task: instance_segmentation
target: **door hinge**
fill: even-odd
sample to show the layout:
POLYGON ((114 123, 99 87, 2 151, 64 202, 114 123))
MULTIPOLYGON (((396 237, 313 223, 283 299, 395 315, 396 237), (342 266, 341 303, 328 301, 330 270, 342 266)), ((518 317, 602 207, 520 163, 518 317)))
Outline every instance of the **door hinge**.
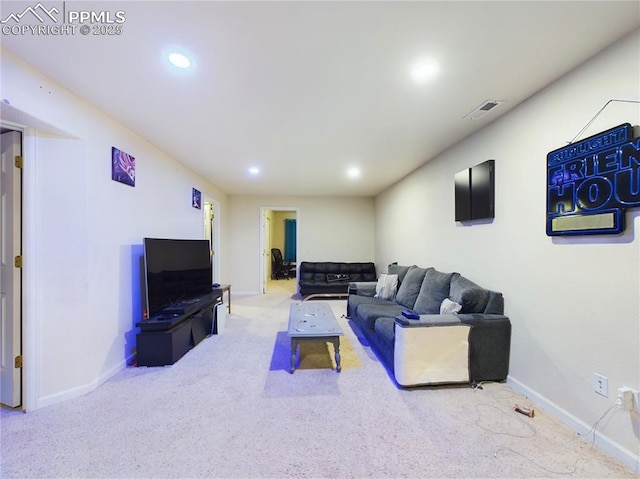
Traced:
POLYGON ((15 167, 20 168, 20 169, 23 168, 23 157, 18 155, 16 156, 15 157, 15 167))
POLYGON ((16 356, 14 362, 15 368, 22 368, 23 366, 23 359, 22 355, 18 355, 20 356, 16 356))
POLYGON ((22 268, 23 264, 23 259, 21 255, 17 256, 16 256, 14 260, 14 264, 16 268, 22 268))

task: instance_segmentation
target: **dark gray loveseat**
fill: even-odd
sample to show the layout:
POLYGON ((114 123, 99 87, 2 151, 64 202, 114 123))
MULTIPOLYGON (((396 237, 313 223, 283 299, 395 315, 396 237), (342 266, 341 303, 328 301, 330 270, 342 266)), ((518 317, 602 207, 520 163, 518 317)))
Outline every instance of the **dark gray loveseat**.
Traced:
POLYGON ((300 294, 304 297, 308 297, 314 295, 344 295, 346 296, 350 282, 375 282, 377 278, 375 266, 374 262, 301 262, 299 272, 299 288, 300 294))
POLYGON ((509 365, 511 326, 510 319, 503 315, 503 295, 481 287, 457 273, 443 273, 431 268, 410 267, 393 264, 389 266, 389 274, 397 274, 400 284, 394 299, 386 300, 374 297, 376 283, 351 283, 347 307, 348 315, 401 386, 489 381, 503 381, 507 377, 509 365), (455 314, 440 314, 444 299, 460 304, 462 310, 455 314), (420 319, 408 319, 402 315, 402 310, 412 310, 420 315, 420 319))

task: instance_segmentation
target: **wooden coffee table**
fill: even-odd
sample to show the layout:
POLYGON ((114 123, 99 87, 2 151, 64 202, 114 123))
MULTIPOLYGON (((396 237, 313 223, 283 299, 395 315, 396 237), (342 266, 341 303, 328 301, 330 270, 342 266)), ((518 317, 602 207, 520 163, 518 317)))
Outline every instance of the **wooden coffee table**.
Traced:
POLYGON ((297 353, 298 345, 303 342, 331 342, 334 347, 336 366, 336 371, 341 372, 341 366, 339 348, 340 337, 344 334, 328 304, 315 302, 305 302, 291 305, 288 326, 288 335, 291 339, 291 358, 290 373, 293 374, 297 357, 297 353))

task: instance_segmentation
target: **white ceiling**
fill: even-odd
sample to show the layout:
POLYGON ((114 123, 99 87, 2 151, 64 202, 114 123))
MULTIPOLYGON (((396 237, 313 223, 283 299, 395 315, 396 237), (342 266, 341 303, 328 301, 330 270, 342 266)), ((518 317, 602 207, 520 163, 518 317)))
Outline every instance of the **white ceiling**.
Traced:
MULTIPOLYGON (((124 11, 127 18, 120 36, 21 36, 3 35, 1 45, 231 194, 289 195, 375 195, 448 147, 499 117, 550 83, 640 25, 640 2, 589 1, 473 2, 453 1, 301 2, 222 2, 204 1, 66 2, 66 9, 124 11), (197 66, 186 75, 168 71, 161 54, 170 45, 178 45, 192 54, 197 66), (441 71, 425 84, 415 84, 408 70, 419 57, 437 60, 441 71), (462 117, 488 99, 505 101, 482 119, 469 120, 462 117), (349 166, 361 167, 361 177, 354 181, 345 175, 349 166), (261 168, 259 177, 250 177, 246 170, 252 165, 261 168)), ((1 18, 30 4, 1 2, 1 18)), ((154 161, 129 151, 139 162, 154 161)), ((46 5, 63 3, 42 1, 46 5)))

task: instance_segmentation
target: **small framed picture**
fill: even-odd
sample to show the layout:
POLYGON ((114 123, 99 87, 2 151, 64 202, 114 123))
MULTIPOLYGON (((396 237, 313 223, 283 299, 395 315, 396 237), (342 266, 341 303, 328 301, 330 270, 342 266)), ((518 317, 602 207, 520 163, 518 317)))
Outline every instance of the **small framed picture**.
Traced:
POLYGON ((192 192, 192 207, 194 208, 201 209, 202 205, 202 199, 201 192, 193 187, 192 192))
POLYGON ((112 180, 123 183, 130 186, 135 187, 135 159, 134 157, 115 147, 112 147, 112 180))

